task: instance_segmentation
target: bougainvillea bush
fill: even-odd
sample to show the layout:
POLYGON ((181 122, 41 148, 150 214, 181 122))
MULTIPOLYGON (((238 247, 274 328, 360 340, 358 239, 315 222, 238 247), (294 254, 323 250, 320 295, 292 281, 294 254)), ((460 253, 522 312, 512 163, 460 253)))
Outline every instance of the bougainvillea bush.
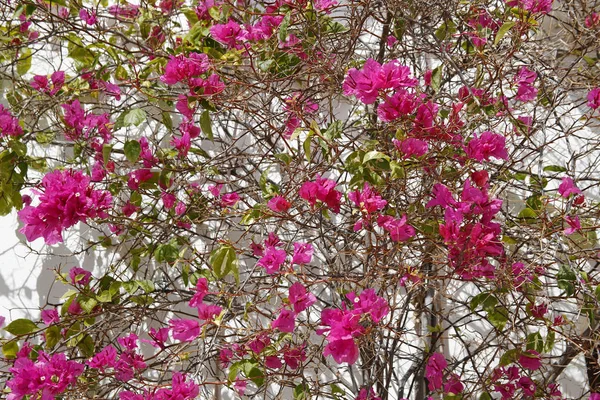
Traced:
POLYGON ((93 254, 94 269, 68 262, 37 266, 35 271, 50 268, 65 293, 58 304, 50 301, 30 319, 2 319, 3 397, 10 399, 110 399, 133 400, 257 398, 274 399, 561 399, 570 397, 557 382, 575 358, 583 357, 588 384, 585 398, 600 398, 600 345, 598 341, 600 278, 597 271, 598 161, 600 6, 591 1, 321 0, 142 0, 137 3, 108 0, 1 0, 0 53, 3 94, 0 110, 0 214, 16 213, 21 225, 18 234, 34 253, 93 254))

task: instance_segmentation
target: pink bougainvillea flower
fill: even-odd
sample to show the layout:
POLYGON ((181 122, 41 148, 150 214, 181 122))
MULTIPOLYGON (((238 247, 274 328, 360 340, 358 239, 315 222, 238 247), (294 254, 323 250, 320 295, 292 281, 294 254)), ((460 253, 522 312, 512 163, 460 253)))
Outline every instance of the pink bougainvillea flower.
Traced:
POLYGON ((286 212, 291 206, 291 205, 284 197, 280 195, 276 195, 268 201, 267 205, 272 211, 277 212, 286 212))
POLYGON ((13 136, 19 136, 23 134, 23 130, 19 123, 18 119, 12 116, 12 114, 4 106, 0 104, 0 137, 13 136))
POLYGON ((171 319, 169 323, 173 339, 187 342, 195 340, 199 336, 200 332, 200 327, 198 321, 187 319, 171 319))
POLYGON ((553 0, 506 0, 506 4, 512 7, 518 7, 533 13, 547 14, 552 10, 552 6, 553 0))
POLYGON ((294 242, 294 252, 292 258, 292 264, 309 264, 312 260, 314 250, 312 244, 306 243, 294 242))
POLYGON ((305 345, 304 344, 299 346, 291 348, 287 345, 282 349, 284 361, 289 368, 295 371, 300 365, 300 363, 304 362, 307 358, 306 354, 305 345))
POLYGON ((83 8, 79 10, 79 17, 88 25, 95 25, 97 21, 97 19, 96 14, 94 10, 90 10, 83 8))
POLYGON ((45 324, 49 326, 50 325, 60 322, 60 317, 57 310, 55 309, 46 309, 41 311, 41 318, 44 323, 45 324))
POLYGON ((508 158, 508 153, 506 149, 506 139, 504 136, 487 131, 485 131, 478 137, 475 133, 473 139, 470 140, 465 150, 469 158, 476 160, 480 162, 485 161, 489 161, 491 157, 507 160, 508 158))
POLYGON ((173 85, 179 82, 185 82, 190 83, 194 77, 195 78, 207 72, 210 67, 210 62, 208 56, 203 53, 199 53, 191 52, 188 57, 182 54, 175 56, 171 56, 165 68, 165 73, 160 77, 161 81, 169 85, 173 85))
POLYGON ((394 138, 393 142, 396 148, 404 154, 404 158, 416 157, 420 157, 426 154, 428 150, 428 144, 426 141, 414 138, 408 138, 400 142, 394 138))
POLYGON ((113 345, 109 345, 95 355, 92 359, 87 362, 88 366, 92 368, 104 370, 109 368, 113 368, 116 366, 117 358, 117 350, 113 345))
POLYGON ((257 337, 247 343, 248 348, 256 354, 260 354, 264 348, 270 345, 271 341, 269 337, 263 332, 259 333, 257 337))
POLYGON ((590 396, 589 400, 600 400, 600 393, 591 393, 590 396))
POLYGON ((386 301, 381 297, 377 296, 374 289, 366 289, 358 296, 353 292, 348 293, 346 297, 352 302, 354 311, 363 314, 369 314, 373 322, 376 323, 380 322, 383 317, 389 313, 389 307, 386 301))
POLYGON ((299 282, 295 282, 289 289, 289 294, 288 298, 292 306, 295 313, 299 313, 305 310, 309 307, 316 302, 316 298, 313 293, 308 292, 304 286, 299 282))
POLYGON ((581 230, 581 226, 580 221, 578 216, 565 216, 565 220, 569 226, 564 230, 564 234, 566 235, 570 235, 581 230))
POLYGON ((290 333, 294 331, 295 325, 295 312, 285 309, 281 309, 279 316, 272 322, 272 327, 281 331, 290 333))
POLYGON ((587 96, 587 105, 591 108, 595 110, 599 108, 600 108, 600 86, 599 88, 595 88, 590 91, 587 96))
POLYGON ((377 111, 378 117, 385 122, 390 122, 402 117, 408 116, 414 113, 417 108, 419 100, 416 95, 403 89, 399 89, 391 96, 386 96, 383 102, 378 106, 377 111))
POLYGON ((199 319, 206 321, 213 321, 216 317, 220 315, 223 309, 218 305, 202 303, 197 306, 199 319))
POLYGON ((51 245, 63 241, 62 232, 79 222, 86 222, 90 218, 103 218, 107 217, 106 211, 112 207, 112 197, 109 192, 96 190, 90 185, 91 179, 80 171, 67 170, 63 171, 54 171, 46 174, 42 180, 42 192, 39 198, 40 204, 36 206, 27 206, 18 212, 19 219, 24 223, 24 227, 19 231, 26 235, 27 241, 33 241, 42 236, 46 243, 51 245))
POLYGON ((311 206, 315 205, 317 200, 319 200, 327 205, 334 213, 339 213, 341 204, 342 193, 336 190, 335 191, 336 182, 330 179, 322 178, 319 175, 314 182, 306 182, 300 187, 299 196, 308 201, 311 206))
POLYGON ((240 200, 240 196, 235 192, 230 192, 232 193, 226 193, 222 195, 221 196, 221 205, 225 207, 232 207, 236 205, 240 200))
POLYGON ((107 12, 112 15, 116 17, 125 18, 136 18, 139 14, 139 6, 128 3, 117 5, 112 5, 107 8, 107 12))
POLYGON ((403 215, 400 219, 397 219, 387 215, 380 215, 377 220, 378 225, 388 232, 393 242, 399 242, 405 241, 415 236, 415 229, 411 225, 407 224, 407 216, 403 215))
POLYGON ((572 179, 568 177, 564 177, 561 183, 558 188, 558 192, 562 197, 567 198, 573 194, 581 194, 581 190, 575 186, 573 179, 572 179))
POLYGON ((200 277, 197 281, 195 289, 195 293, 188 303, 190 307, 198 307, 202 302, 204 298, 208 292, 208 281, 205 277, 200 277))
POLYGON ((362 211, 367 214, 371 214, 377 211, 381 210, 387 205, 387 201, 382 198, 366 181, 361 192, 361 190, 352 191, 348 193, 348 198, 362 211))
POLYGON ((533 371, 538 370, 541 366, 540 354, 534 350, 527 350, 519 355, 518 361, 521 366, 525 368, 533 371))
POLYGON ((438 389, 442 387, 442 381, 444 373, 444 369, 448 366, 447 361, 441 353, 434 353, 429 357, 426 367, 426 372, 425 374, 428 381, 428 386, 429 390, 433 391, 438 389))
POLYGON ((187 377, 179 372, 173 373, 171 388, 162 388, 157 390, 151 400, 169 400, 173 399, 182 400, 191 400, 196 399, 199 393, 199 386, 191 380, 187 382, 187 377))
POLYGON ((217 41, 228 46, 230 48, 235 48, 242 37, 243 33, 244 35, 243 27, 234 21, 230 20, 225 24, 215 24, 210 28, 210 32, 213 38, 217 41))
POLYGON ((269 246, 266 251, 263 257, 261 257, 257 263, 258 265, 263 266, 268 274, 273 274, 277 272, 280 268, 286 258, 286 251, 277 249, 275 247, 269 246))
POLYGON ((445 209, 449 206, 455 206, 458 204, 450 191, 446 186, 442 184, 436 183, 433 187, 432 194, 433 198, 425 206, 429 208, 432 207, 439 206, 445 209))
POLYGON ((362 388, 357 396, 355 400, 381 400, 381 399, 372 388, 366 389, 368 388, 362 388))
POLYGON ((150 169, 145 168, 143 169, 139 169, 129 173, 129 178, 127 184, 131 190, 138 190, 141 183, 145 182, 153 178, 154 174, 150 169))
POLYGON ((72 285, 78 285, 85 286, 89 284, 91 280, 91 273, 83 268, 78 267, 74 267, 69 270, 69 275, 72 285))
POLYGON ((460 380, 459 376, 456 374, 451 374, 447 381, 444 384, 443 389, 444 393, 448 393, 457 394, 461 393, 464 389, 464 386, 460 380))

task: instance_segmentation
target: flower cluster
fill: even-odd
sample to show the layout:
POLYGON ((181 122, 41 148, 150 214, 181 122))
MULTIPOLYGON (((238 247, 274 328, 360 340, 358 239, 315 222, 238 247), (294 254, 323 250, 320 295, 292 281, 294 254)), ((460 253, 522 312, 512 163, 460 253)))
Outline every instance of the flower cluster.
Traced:
POLYGON ((11 136, 19 136, 23 134, 23 130, 19 123, 19 120, 12 115, 9 110, 0 104, 0 137, 11 136))
POLYGON ((67 128, 66 137, 72 140, 76 140, 81 138, 88 139, 94 137, 96 133, 100 135, 104 142, 109 142, 112 137, 110 117, 107 113, 97 115, 90 112, 86 112, 78 100, 72 101, 74 102, 62 104, 64 112, 64 120, 67 128))
POLYGON ((538 90, 531 85, 536 81, 537 75, 534 71, 529 70, 526 66, 522 66, 515 78, 515 82, 517 85, 517 90, 516 99, 520 101, 525 102, 531 101, 535 99, 537 95, 538 90))
POLYGON ((364 322, 369 321, 374 324, 378 323, 389 313, 389 307, 386 301, 381 297, 377 296, 374 289, 366 289, 358 296, 353 292, 347 294, 347 298, 351 304, 352 309, 347 309, 344 303, 342 309, 334 309, 328 308, 323 310, 321 314, 321 323, 329 328, 317 329, 317 333, 326 335, 327 344, 322 355, 326 356, 331 355, 337 363, 341 363, 346 362, 353 365, 358 359, 359 355, 359 349, 356 340, 366 333, 364 322))
POLYGON ((103 218, 107 216, 106 212, 112 205, 112 195, 108 192, 94 189, 90 184, 90 178, 79 171, 68 170, 64 171, 57 170, 45 175, 41 184, 43 189, 39 198, 40 205, 35 206, 27 205, 17 214, 25 226, 19 231, 24 234, 28 241, 33 241, 42 236, 47 244, 55 244, 63 241, 62 232, 79 222, 85 222, 90 218, 103 218))
POLYGON ((336 182, 330 179, 324 178, 318 176, 314 182, 310 181, 304 183, 299 190, 300 197, 309 202, 312 208, 316 205, 317 200, 318 200, 324 203, 335 213, 339 213, 341 204, 342 193, 336 190, 335 191, 336 182))

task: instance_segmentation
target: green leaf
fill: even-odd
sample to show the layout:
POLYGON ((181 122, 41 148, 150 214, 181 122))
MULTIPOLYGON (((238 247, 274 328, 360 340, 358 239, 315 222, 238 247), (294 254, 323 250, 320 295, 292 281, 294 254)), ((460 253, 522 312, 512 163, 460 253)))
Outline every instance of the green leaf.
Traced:
POLYGON ((278 38, 280 42, 284 42, 287 40, 288 36, 288 29, 290 24, 291 16, 291 12, 287 12, 279 26, 278 34, 278 38))
POLYGON ((502 331, 508 321, 508 317, 509 313, 505 307, 498 307, 492 312, 488 312, 488 320, 494 327, 500 331, 502 331))
POLYGON ((510 364, 516 361, 518 357, 519 350, 517 349, 511 349, 513 350, 509 350, 502 355, 500 359, 499 365, 501 366, 505 366, 510 364))
POLYGON ((27 319, 18 319, 13 321, 7 326, 3 329, 16 336, 18 335, 22 335, 30 333, 38 329, 37 325, 31 321, 27 319))
POLYGON ((113 146, 111 145, 104 144, 102 148, 102 151, 103 161, 105 165, 110 161, 110 158, 113 146))
POLYGON ((471 299, 470 304, 471 311, 475 311, 480 304, 485 311, 489 311, 494 309, 494 308, 498 302, 497 298, 492 294, 487 292, 483 292, 475 296, 471 299))
POLYGON ((305 154, 306 160, 310 162, 311 158, 311 144, 312 134, 308 134, 307 137, 303 143, 303 149, 305 154))
POLYGON ((81 352, 85 357, 92 357, 95 353, 95 345, 94 341, 90 335, 85 334, 81 340, 77 343, 77 346, 81 352))
POLYGON ((209 112, 205 109, 201 114, 199 123, 202 131, 210 141, 214 140, 213 130, 212 129, 212 125, 209 112))
POLYGON ((480 395, 479 400, 493 400, 492 396, 487 392, 485 392, 480 395))
MULTIPOLYGON (((544 347, 544 352, 548 352, 552 351, 554 346, 555 340, 555 331, 553 330, 549 330, 548 333, 544 347)), ((540 353, 542 353, 541 350, 540 353)))
POLYGON ((130 110, 124 115, 124 119, 123 120, 124 126, 129 126, 133 125, 138 126, 146 120, 146 112, 142 109, 136 108, 130 110))
POLYGON ((443 68, 443 64, 440 64, 439 66, 435 68, 432 72, 431 81, 431 87, 437 92, 439 89, 441 85, 443 68))
POLYGON ((500 27, 497 33, 494 41, 494 45, 497 45, 508 32, 515 26, 516 22, 514 21, 507 21, 500 27))
POLYGON ((543 171, 548 172, 564 172, 568 170, 564 167, 557 165, 550 165, 543 168, 543 171))
POLYGON ((31 49, 27 48, 24 48, 21 53, 20 57, 17 61, 17 72, 19 75, 23 75, 27 73, 30 69, 32 64, 32 53, 31 49))
POLYGON ((56 325, 52 325, 45 330, 46 346, 46 348, 50 350, 54 348, 58 343, 62 337, 60 332, 60 328, 56 325))
POLYGON ((97 299, 85 297, 80 297, 79 299, 79 303, 82 309, 87 313, 91 313, 94 308, 98 303, 97 299))
POLYGON ((209 263, 215 276, 220 279, 224 277, 230 273, 233 274, 237 282, 239 279, 239 273, 237 256, 234 248, 229 245, 224 245, 212 251, 209 261, 209 263))
POLYGON ((155 286, 153 282, 149 280, 139 280, 138 283, 140 287, 146 293, 150 293, 155 291, 155 286))
POLYGON ((378 151, 370 151, 364 155, 363 162, 363 164, 365 164, 369 161, 374 160, 378 160, 383 159, 388 161, 389 162, 390 161, 390 157, 378 151))
POLYGON ((293 399, 296 400, 308 400, 310 395, 310 390, 309 386, 305 383, 303 383, 295 386, 293 392, 293 399))
POLYGON ((567 296, 572 296, 575 292, 575 288, 574 283, 576 280, 576 275, 574 271, 570 268, 562 264, 557 274, 557 285, 560 289, 564 290, 567 296))
POLYGON ((527 340, 526 349, 529 350, 535 350, 540 353, 542 353, 544 349, 544 342, 542 337, 540 333, 538 332, 534 332, 536 333, 532 333, 527 336, 527 340))
POLYGON ((19 348, 18 344, 16 340, 12 340, 5 343, 2 347, 2 351, 4 355, 4 357, 8 359, 12 359, 16 358, 16 355, 19 350, 19 348))
POLYGON ((175 262, 178 258, 179 251, 177 246, 173 243, 163 244, 158 246, 155 252, 155 258, 157 262, 162 263, 164 262, 171 263, 175 262))
POLYGON ((137 162, 140 156, 141 152, 141 146, 139 142, 135 140, 130 140, 125 143, 124 148, 124 153, 128 161, 132 162, 133 163, 137 162))

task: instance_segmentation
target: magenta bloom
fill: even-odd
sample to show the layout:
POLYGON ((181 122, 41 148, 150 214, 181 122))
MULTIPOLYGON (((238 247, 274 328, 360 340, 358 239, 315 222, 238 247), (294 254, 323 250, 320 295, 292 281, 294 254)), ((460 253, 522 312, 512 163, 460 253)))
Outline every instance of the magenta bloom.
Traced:
POLYGON ((326 357, 326 356, 331 355, 338 364, 345 362, 351 365, 355 363, 358 359, 359 355, 359 351, 358 347, 353 339, 348 338, 346 339, 341 339, 330 341, 326 346, 322 354, 326 357))
POLYGON ((589 400, 600 400, 600 393, 591 393, 590 396, 589 400))
POLYGON ((433 391, 438 389, 442 387, 442 379, 444 374, 444 370, 448 365, 446 360, 441 353, 433 353, 429 359, 426 366, 426 377, 429 383, 428 386, 429 390, 433 391))
POLYGON ((381 210, 387 205, 387 201, 382 198, 367 182, 365 182, 362 191, 358 190, 349 192, 348 197, 354 204, 364 212, 368 214, 371 214, 377 211, 381 210))
POLYGON ((174 372, 172 379, 172 384, 170 389, 166 388, 162 388, 156 391, 151 400, 191 400, 196 399, 199 393, 199 386, 192 381, 187 381, 187 377, 179 372, 174 372))
POLYGON ((90 360, 86 363, 92 368, 99 369, 103 370, 109 368, 113 368, 116 366, 117 356, 117 351, 115 347, 111 345, 107 345, 103 350, 99 352, 90 360))
POLYGON ((404 158, 416 157, 420 157, 426 154, 428 150, 428 144, 426 141, 414 138, 408 138, 400 142, 394 138, 393 142, 396 148, 404 154, 404 158))
POLYGON ((84 372, 84 365, 72 360, 67 360, 65 353, 58 353, 49 355, 42 351, 39 351, 39 356, 35 362, 24 356, 19 356, 10 369, 13 377, 6 382, 6 386, 11 389, 11 393, 6 397, 10 400, 19 400, 26 396, 31 396, 31 398, 46 399, 52 399, 62 394, 68 387, 77 384, 77 378, 84 372))
POLYGON ((569 227, 564 230, 564 234, 566 235, 570 235, 576 232, 581 230, 581 226, 580 221, 578 216, 565 216, 565 220, 569 226, 569 227))
POLYGON ((306 288, 300 283, 296 281, 289 289, 289 294, 288 298, 293 308, 295 313, 299 313, 305 310, 309 307, 316 302, 316 297, 311 293, 307 292, 306 288))
POLYGON ((335 181, 318 176, 315 182, 306 182, 300 187, 299 196, 308 201, 311 206, 315 205, 317 200, 319 200, 327 205, 333 212, 338 213, 340 210, 342 193, 336 190, 335 189, 336 183, 335 181))
POLYGON ((351 301, 354 306, 354 311, 363 314, 369 314, 373 322, 376 323, 380 322, 383 317, 389 313, 389 307, 386 301, 381 297, 377 296, 374 289, 366 289, 358 296, 353 292, 348 293, 346 297, 351 301))
POLYGON ((272 211, 277 212, 284 212, 288 210, 291 206, 291 205, 284 197, 280 195, 276 195, 268 201, 267 205, 272 211))
POLYGON ((600 108, 600 88, 594 88, 588 93, 587 98, 587 105, 594 110, 600 108))
POLYGON ((205 277, 200 277, 197 281, 195 289, 196 291, 192 298, 188 303, 190 307, 198 307, 202 302, 204 298, 208 292, 208 281, 205 277))
POLYGON ((4 106, 0 104, 0 137, 11 136, 19 136, 23 134, 23 131, 19 123, 19 120, 11 115, 11 114, 4 106))
POLYGON ((400 88, 393 96, 386 96, 385 100, 378 106, 377 111, 378 116, 382 121, 387 122, 393 121, 401 117, 407 116, 414 113, 418 104, 418 99, 416 95, 400 88))
POLYGON ((96 13, 92 10, 88 10, 84 8, 81 8, 79 12, 79 17, 88 25, 95 25, 97 21, 96 13))
POLYGON ((307 357, 306 356, 305 345, 298 346, 291 349, 287 344, 283 350, 283 355, 284 361, 289 368, 293 370, 297 369, 301 362, 305 361, 307 357))
POLYGON ((234 48, 241 37, 243 33, 242 27, 233 20, 229 20, 226 24, 214 24, 210 29, 211 34, 215 40, 226 45, 230 48, 234 48))
POLYGON ((295 313, 292 311, 286 309, 282 309, 278 317, 272 322, 272 327, 281 331, 290 333, 294 331, 295 325, 295 313))
POLYGON ((508 153, 505 146, 506 140, 504 136, 487 131, 485 131, 478 138, 475 133, 473 139, 471 139, 466 149, 467 156, 472 159, 476 160, 480 162, 485 161, 489 161, 491 157, 507 160, 508 158, 508 153))
POLYGON ((198 321, 186 319, 173 319, 169 321, 169 325, 171 330, 173 339, 183 341, 189 342, 195 340, 199 336, 200 332, 200 327, 198 321))
POLYGON ((124 5, 112 5, 107 8, 107 12, 116 17, 127 18, 135 18, 139 13, 139 6, 128 3, 124 5))
POLYGON ((374 103, 378 96, 380 90, 389 89, 397 89, 401 87, 414 87, 418 83, 417 79, 411 78, 409 67, 404 66, 397 60, 392 61, 383 65, 372 59, 368 59, 361 70, 354 68, 350 69, 346 78, 343 84, 343 90, 345 95, 354 95, 365 104, 370 104, 374 103))
POLYGON ((278 272, 286 257, 286 252, 283 250, 279 250, 274 247, 270 246, 266 250, 265 255, 258 260, 257 264, 263 266, 268 274, 272 274, 278 272))
POLYGON ((235 206, 240 199, 240 196, 235 192, 230 192, 232 193, 228 193, 221 195, 221 205, 225 207, 231 206, 231 207, 235 206))
POLYGON ((201 303, 197 306, 198 310, 199 319, 206 321, 211 321, 221 314, 222 309, 219 305, 201 303))
POLYGON ((464 386, 460 380, 459 376, 456 374, 451 374, 447 381, 447 382, 444 383, 443 389, 444 393, 450 393, 457 394, 461 393, 464 389, 464 386))
POLYGON ((131 190, 138 190, 141 183, 145 182, 151 179, 154 175, 150 169, 143 168, 129 173, 129 178, 127 184, 131 190))
POLYGON ((87 218, 108 217, 106 212, 112 205, 112 197, 109 192, 96 190, 90 185, 90 178, 79 171, 67 170, 65 171, 54 171, 45 175, 41 184, 43 191, 39 198, 40 204, 36 206, 27 206, 17 213, 24 226, 19 232, 24 233, 28 241, 34 241, 42 236, 47 244, 55 244, 63 241, 62 231, 80 222, 87 222, 87 218))
POLYGON ((541 366, 540 354, 534 350, 528 350, 522 353, 521 353, 518 360, 522 367, 526 368, 530 370, 534 371, 540 368, 541 366))
POLYGON ((173 85, 179 82, 188 82, 192 79, 208 71, 210 67, 210 62, 206 54, 193 52, 187 57, 182 54, 176 56, 172 56, 166 66, 164 74, 160 77, 161 81, 169 85, 173 85))
POLYGON ((506 0, 506 4, 512 7, 518 7, 531 12, 536 13, 545 14, 551 12, 553 0, 506 0))
MULTIPOLYGON (((45 324, 49 326, 50 325, 60 322, 60 317, 57 310, 55 309, 46 309, 41 311, 41 318, 44 323, 45 324)), ((0 327, 2 326, 0 323, 0 327)))
POLYGON ((311 262, 314 250, 312 244, 308 243, 304 243, 296 242, 294 245, 294 251, 292 259, 292 264, 308 264, 311 262))
POLYGON ((72 285, 78 285, 85 286, 89 284, 91 280, 91 273, 83 268, 78 267, 74 267, 69 270, 69 275, 72 285))
POLYGON ((562 180, 561 184, 559 186, 558 191, 561 196, 565 198, 567 198, 573 194, 580 194, 581 190, 575 186, 573 179, 572 179, 568 177, 564 177, 562 180))
POLYGON ((449 206, 455 206, 458 204, 450 191, 444 184, 435 183, 432 191, 433 199, 429 201, 426 205, 427 208, 438 206, 445 208, 449 206))
POLYGON ((407 224, 407 216, 403 214, 402 218, 398 219, 392 217, 387 215, 380 215, 377 220, 378 225, 390 233, 392 241, 396 242, 401 241, 405 241, 409 239, 415 235, 415 230, 412 226, 407 224))

